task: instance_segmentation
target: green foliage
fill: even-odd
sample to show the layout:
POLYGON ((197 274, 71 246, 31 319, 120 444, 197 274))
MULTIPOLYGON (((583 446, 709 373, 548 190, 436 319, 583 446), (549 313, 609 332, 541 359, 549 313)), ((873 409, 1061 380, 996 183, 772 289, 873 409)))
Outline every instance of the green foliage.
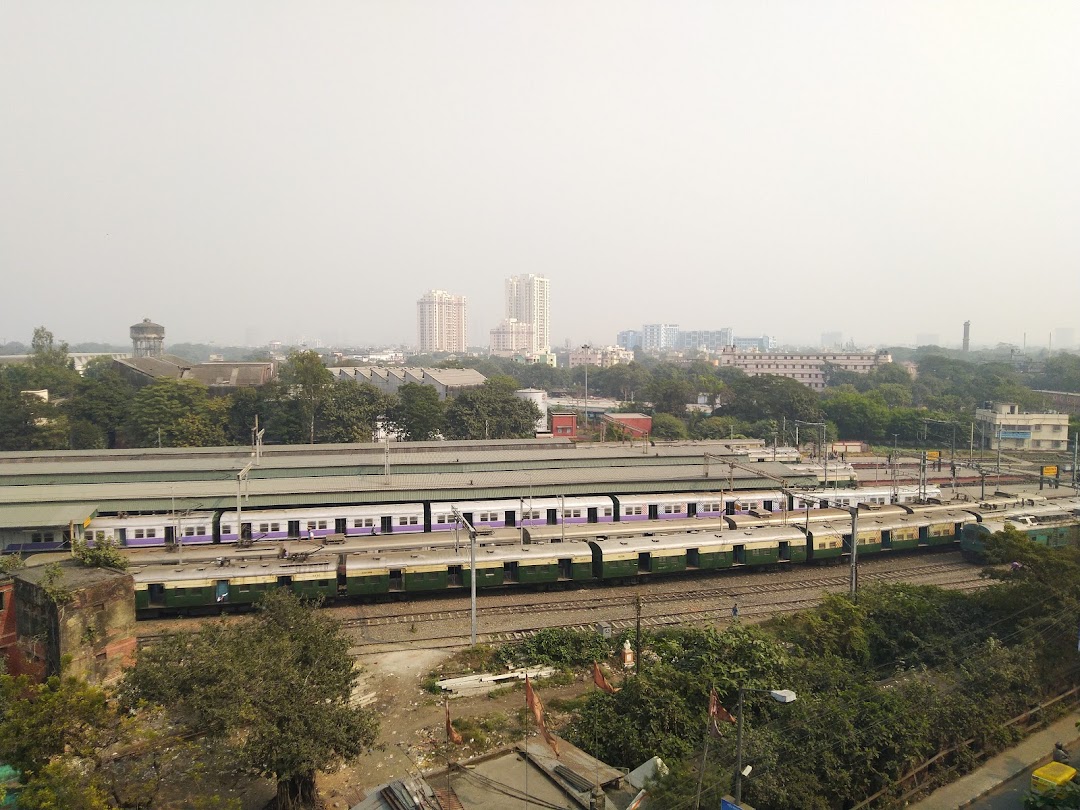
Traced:
POLYGON ((304 422, 308 427, 308 439, 310 443, 315 443, 315 422, 318 410, 325 402, 334 381, 332 373, 323 365, 321 357, 314 351, 292 352, 280 369, 279 379, 294 400, 300 404, 304 422))
POLYGON ((60 608, 72 601, 73 593, 64 583, 63 571, 59 563, 50 563, 45 569, 41 581, 41 587, 49 600, 60 608))
POLYGON ((494 661, 500 666, 547 665, 580 668, 608 658, 613 652, 612 641, 595 632, 582 632, 559 628, 545 628, 522 641, 497 648, 494 661))
POLYGON ((120 544, 110 535, 90 546, 85 539, 75 539, 72 544, 72 552, 75 559, 81 564, 87 567, 110 568, 120 570, 126 570, 128 566, 128 560, 122 552, 120 544))
POLYGON ((1080 784, 1074 781, 1050 793, 1027 793, 1024 798, 1024 810, 1075 810, 1080 807, 1080 784))
POLYGON ((442 432, 445 415, 445 407, 434 387, 411 383, 407 383, 398 389, 396 399, 390 406, 387 412, 388 419, 405 441, 427 441, 437 439, 442 432))
POLYGON ((222 401, 211 401, 207 387, 198 381, 163 378, 141 388, 135 396, 131 409, 129 426, 133 437, 141 446, 155 446, 160 441, 162 447, 197 446, 211 446, 225 444, 225 436, 222 428, 227 404, 222 401))
POLYGON ((516 381, 507 377, 497 376, 489 378, 481 387, 466 390, 457 395, 447 407, 445 418, 445 433, 447 439, 490 439, 527 438, 534 435, 536 423, 540 414, 534 403, 515 397, 516 381))
POLYGON ((687 438, 688 432, 685 422, 667 413, 658 413, 653 416, 651 435, 654 439, 665 440, 674 440, 687 438))
POLYGON ((363 753, 374 741, 378 724, 368 711, 350 705, 352 691, 358 676, 348 652, 350 642, 335 619, 282 589, 266 595, 254 620, 240 624, 211 623, 195 633, 169 635, 142 653, 125 680, 128 700, 146 699, 168 707, 180 721, 230 744, 237 762, 252 773, 271 776, 278 782, 278 809, 313 807, 315 771, 332 771, 363 753))
POLYGON ((0 557, 0 576, 6 575, 25 567, 25 560, 20 554, 7 554, 0 557))

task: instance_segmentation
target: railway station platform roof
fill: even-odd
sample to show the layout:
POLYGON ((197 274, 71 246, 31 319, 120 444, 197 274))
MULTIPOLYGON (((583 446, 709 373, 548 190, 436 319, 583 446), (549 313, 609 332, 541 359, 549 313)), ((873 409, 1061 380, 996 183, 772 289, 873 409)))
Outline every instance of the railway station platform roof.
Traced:
MULTIPOLYGON (((347 445, 305 445, 264 448, 259 463, 248 472, 251 479, 335 476, 383 476, 387 462, 397 474, 433 474, 447 469, 465 473, 580 467, 646 467, 701 463, 705 458, 744 457, 745 449, 725 442, 679 442, 655 444, 644 448, 622 444, 578 444, 556 439, 485 442, 442 442, 347 445)), ((253 460, 251 448, 175 448, 109 451, 59 451, 24 453, 0 453, 0 487, 9 486, 140 482, 153 481, 181 482, 220 479, 238 471, 253 460)))
POLYGON ((139 480, 135 481, 62 484, 0 485, 0 523, 8 511, 35 505, 64 506, 94 504, 105 514, 124 512, 165 512, 175 509, 234 509, 239 491, 245 508, 347 505, 400 502, 505 499, 553 496, 613 495, 660 492, 705 492, 776 488, 778 478, 793 487, 815 487, 815 477, 793 473, 785 465, 773 462, 750 463, 736 468, 720 460, 703 458, 692 463, 674 461, 666 466, 555 466, 547 468, 462 472, 449 465, 430 473, 400 473, 392 466, 390 475, 346 475, 252 478, 238 484, 236 470, 219 470, 215 479, 176 481, 139 480))

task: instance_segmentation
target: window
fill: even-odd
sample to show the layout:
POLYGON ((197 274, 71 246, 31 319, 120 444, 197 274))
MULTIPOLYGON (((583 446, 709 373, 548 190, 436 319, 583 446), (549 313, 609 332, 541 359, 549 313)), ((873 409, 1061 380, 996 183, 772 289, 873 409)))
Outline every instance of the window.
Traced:
POLYGON ((201 536, 206 536, 207 532, 205 525, 201 525, 197 527, 197 534, 201 536))
POLYGON ((314 521, 307 521, 306 528, 309 530, 314 530, 316 527, 316 522, 314 521))
POLYGON ((192 527, 184 527, 184 536, 190 537, 195 535, 195 529, 192 527))
POLYGON ((271 522, 270 527, 270 531, 275 532, 281 531, 280 530, 280 524, 276 522, 271 522))
MULTIPOLYGON (((373 518, 356 518, 353 522, 354 528, 358 528, 373 527, 373 518)), ((442 522, 440 515, 440 520, 436 522, 442 522)))
POLYGON ((318 529, 323 530, 327 529, 327 521, 325 520, 319 520, 318 523, 318 529))
POLYGON ((604 507, 603 511, 603 515, 606 517, 611 517, 613 513, 612 508, 613 507, 604 507))
POLYGON ((148 538, 152 538, 156 537, 156 529, 151 528, 146 530, 146 537, 148 538))
POLYGON ((627 506, 624 511, 624 515, 628 516, 637 515, 643 515, 643 506, 627 506))
POLYGON ((259 532, 264 534, 269 532, 269 523, 259 523, 259 532))
POLYGON ((134 535, 135 539, 144 539, 144 530, 140 529, 134 530, 134 535))
POLYGON ((221 534, 231 534, 231 525, 227 524, 221 524, 221 534))
POLYGON ((0 593, 0 612, 4 611, 5 604, 4 600, 5 594, 1 592, 0 593))
POLYGON ((238 593, 250 593, 250 586, 246 584, 240 584, 238 587, 238 593))

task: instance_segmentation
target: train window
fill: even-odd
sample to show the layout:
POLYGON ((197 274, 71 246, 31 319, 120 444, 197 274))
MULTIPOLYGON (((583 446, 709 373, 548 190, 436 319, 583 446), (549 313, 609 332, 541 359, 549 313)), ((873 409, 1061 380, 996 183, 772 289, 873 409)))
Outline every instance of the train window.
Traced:
POLYGON ((194 536, 196 530, 192 527, 186 527, 184 530, 184 535, 189 537, 194 536))
POLYGON ((612 507, 604 507, 603 511, 603 515, 606 517, 610 517, 614 514, 613 513, 612 507))
POLYGON ((152 538, 156 537, 156 529, 151 528, 146 530, 146 537, 148 538, 152 538))
POLYGON ((259 533, 269 533, 270 528, 268 523, 260 523, 259 526, 259 533))
POLYGON ((227 534, 231 533, 231 525, 227 524, 221 524, 221 530, 222 534, 227 534))
POLYGON ((373 518, 358 518, 353 521, 354 528, 358 528, 373 527, 373 518))
POLYGON ((35 532, 31 534, 31 542, 38 543, 42 542, 42 534, 39 532, 35 532))
POLYGON ((327 521, 325 520, 319 520, 318 523, 318 529, 319 529, 323 530, 327 528, 327 521))
POLYGON ((201 525, 197 527, 197 534, 204 537, 207 533, 205 525, 201 525))
POLYGON ((316 527, 316 522, 314 521, 307 521, 306 528, 309 530, 314 530, 316 527))
POLYGON ((135 539, 144 539, 144 530, 140 529, 134 530, 134 535, 135 539))
POLYGON ((275 532, 280 531, 280 524, 275 522, 271 522, 270 527, 270 531, 275 532))
POLYGON ((240 584, 238 587, 238 593, 246 593, 250 592, 250 586, 246 584, 240 584))
POLYGON ((628 516, 637 515, 643 515, 643 506, 626 506, 625 509, 624 514, 628 516))

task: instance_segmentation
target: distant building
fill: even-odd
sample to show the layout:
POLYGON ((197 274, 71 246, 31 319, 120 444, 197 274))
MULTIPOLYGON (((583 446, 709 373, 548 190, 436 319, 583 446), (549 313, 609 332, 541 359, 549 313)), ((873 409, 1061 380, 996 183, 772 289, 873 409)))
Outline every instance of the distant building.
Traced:
POLYGON ((1023 412, 1016 403, 987 403, 976 411, 975 417, 976 427, 980 434, 980 445, 986 448, 1008 450, 1063 450, 1068 448, 1069 417, 1067 413, 1037 413, 1023 412))
POLYGON ((550 281, 546 277, 529 274, 521 274, 505 280, 505 318, 523 324, 528 324, 533 328, 528 335, 529 344, 522 348, 525 354, 542 354, 550 351, 550 281))
POLYGON ((519 321, 513 318, 507 318, 490 331, 490 353, 495 356, 503 357, 526 356, 536 353, 533 348, 536 343, 535 330, 532 324, 519 321))
POLYGON ((642 335, 641 346, 644 351, 654 353, 676 348, 679 331, 679 326, 675 324, 645 324, 642 328, 641 337, 642 335))
POLYGON ((163 378, 183 380, 196 380, 207 386, 211 394, 218 395, 229 393, 241 387, 254 387, 262 385, 273 379, 275 372, 274 363, 269 361, 193 363, 172 355, 163 354, 156 356, 139 356, 114 359, 114 368, 134 385, 141 387, 163 378))
POLYGON ((577 429, 578 413, 562 411, 556 412, 552 411, 550 414, 551 430, 552 437, 559 438, 577 438, 577 429))
POLYGON ((616 343, 619 347, 631 351, 642 348, 642 334, 640 330, 625 330, 618 333, 616 343))
POLYGON ((574 349, 570 352, 568 366, 572 368, 588 365, 606 368, 623 363, 633 362, 634 358, 633 352, 617 346, 609 346, 607 347, 594 347, 574 349))
POLYGON ((536 434, 548 434, 548 417, 547 392, 541 389, 520 389, 514 392, 516 397, 525 401, 532 402, 537 408, 539 412, 535 427, 536 434))
POLYGON ((843 340, 842 332, 836 331, 822 333, 820 339, 820 347, 823 349, 837 349, 842 348, 843 340))
POLYGON ((606 413, 601 416, 601 424, 614 426, 628 436, 635 438, 641 438, 647 436, 651 433, 652 417, 638 413, 606 413))
POLYGON ((776 341, 774 337, 764 335, 759 337, 745 337, 735 336, 732 340, 732 345, 735 350, 739 352, 747 352, 751 351, 768 352, 776 348, 776 341))
POLYGON ((486 377, 474 369, 463 368, 455 369, 408 367, 389 367, 369 366, 367 367, 338 367, 329 369, 336 379, 370 384, 385 394, 395 394, 401 386, 409 383, 434 387, 442 400, 455 395, 463 390, 480 386, 486 382, 486 377))
POLYGON ((418 351, 422 354, 429 354, 439 352, 454 352, 463 353, 467 351, 467 338, 468 330, 466 297, 454 295, 442 290, 431 290, 417 301, 417 323, 418 351))
POLYGON ((718 366, 738 368, 750 376, 772 375, 793 379, 815 390, 823 390, 826 386, 826 366, 832 366, 838 369, 858 373, 867 373, 877 367, 892 362, 892 357, 886 352, 871 352, 861 353, 845 352, 795 353, 782 352, 742 351, 732 348, 721 353, 716 362, 718 366))
POLYGON ((716 330, 679 330, 675 339, 675 348, 683 351, 694 352, 716 353, 732 345, 733 335, 731 328, 725 328, 716 330))

